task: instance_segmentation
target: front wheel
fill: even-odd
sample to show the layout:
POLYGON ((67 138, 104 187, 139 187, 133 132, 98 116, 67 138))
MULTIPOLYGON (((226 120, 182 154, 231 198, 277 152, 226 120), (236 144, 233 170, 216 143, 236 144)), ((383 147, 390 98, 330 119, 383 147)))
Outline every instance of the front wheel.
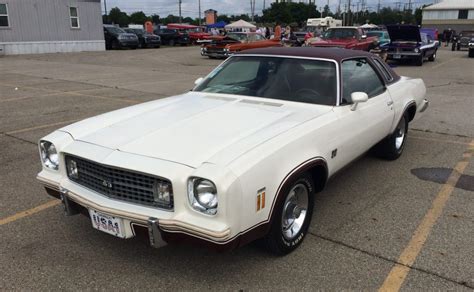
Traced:
POLYGON ((273 253, 279 255, 284 255, 289 253, 296 249, 302 242, 308 230, 311 220, 314 204, 314 199, 315 187, 311 176, 305 173, 295 181, 286 193, 283 201, 275 210, 275 214, 270 231, 264 239, 267 249, 273 253))
POLYGON ((437 52, 436 51, 427 59, 430 61, 435 61, 437 52))
POLYGON ((408 132, 408 115, 404 114, 400 120, 394 132, 388 137, 377 144, 374 148, 375 154, 379 157, 388 160, 394 160, 398 159, 401 155, 403 151, 405 144, 408 132))
POLYGON ((169 39, 169 46, 175 46, 175 40, 171 39, 170 41, 169 39))
POLYGON ((474 56, 474 49, 469 49, 468 57, 473 58, 474 56))
POLYGON ((417 58, 415 62, 417 66, 422 66, 423 64, 424 58, 422 54, 421 56, 417 58))

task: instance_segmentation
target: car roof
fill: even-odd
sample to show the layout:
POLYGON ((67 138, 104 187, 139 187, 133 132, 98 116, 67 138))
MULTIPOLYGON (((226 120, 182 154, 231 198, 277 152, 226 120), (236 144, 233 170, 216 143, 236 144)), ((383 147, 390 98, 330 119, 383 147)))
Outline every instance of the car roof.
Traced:
POLYGON ((252 49, 243 51, 238 55, 244 55, 257 54, 261 55, 284 56, 298 57, 313 58, 318 58, 334 60, 340 62, 345 59, 359 57, 374 57, 374 55, 370 53, 364 51, 358 50, 352 50, 339 48, 305 47, 295 47, 291 48, 285 47, 272 47, 268 48, 252 49))

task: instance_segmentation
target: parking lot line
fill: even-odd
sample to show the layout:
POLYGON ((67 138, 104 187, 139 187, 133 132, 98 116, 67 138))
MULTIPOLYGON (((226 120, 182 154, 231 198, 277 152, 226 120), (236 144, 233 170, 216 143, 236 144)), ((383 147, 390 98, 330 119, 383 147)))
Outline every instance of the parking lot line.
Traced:
POLYGON ((403 251, 399 258, 382 285, 379 290, 380 292, 391 291, 399 291, 407 276, 412 266, 421 250, 429 235, 431 230, 440 216, 457 183, 470 161, 474 151, 474 140, 472 140, 468 148, 463 155, 463 159, 458 162, 446 182, 442 187, 433 202, 431 207, 425 215, 423 219, 415 231, 410 241, 403 251))
POLYGON ((71 120, 59 122, 55 123, 32 127, 21 129, 10 131, 5 133, 5 134, 10 135, 26 132, 40 129, 56 126, 73 123, 78 121, 81 119, 74 119, 76 120, 71 120))
POLYGON ((0 220, 0 226, 16 221, 23 218, 34 214, 44 210, 55 206, 61 203, 61 201, 59 200, 53 200, 25 211, 20 212, 8 217, 1 219, 0 220))

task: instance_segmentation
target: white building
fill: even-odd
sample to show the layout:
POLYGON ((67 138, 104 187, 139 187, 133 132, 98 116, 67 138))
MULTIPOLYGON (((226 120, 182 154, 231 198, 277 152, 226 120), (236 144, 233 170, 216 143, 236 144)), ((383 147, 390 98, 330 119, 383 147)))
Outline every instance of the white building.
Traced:
POLYGON ((105 45, 102 21, 100 0, 0 0, 0 54, 27 54, 84 51, 105 51, 105 45))
POLYGON ((422 16, 422 27, 438 28, 439 33, 446 29, 450 28, 458 32, 464 30, 474 30, 474 0, 444 0, 440 2, 424 8, 422 16))

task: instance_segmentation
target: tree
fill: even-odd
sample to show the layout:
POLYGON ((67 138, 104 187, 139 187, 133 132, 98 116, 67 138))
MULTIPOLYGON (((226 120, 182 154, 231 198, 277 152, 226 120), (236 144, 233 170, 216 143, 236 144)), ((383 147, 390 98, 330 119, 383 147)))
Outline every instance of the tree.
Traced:
POLYGON ((139 11, 131 14, 129 18, 130 18, 130 22, 134 24, 143 24, 147 21, 147 17, 143 11, 139 11))
POLYGON ((123 12, 117 7, 111 9, 109 14, 108 19, 111 23, 115 24, 119 24, 121 26, 127 26, 130 22, 128 15, 124 12, 123 12))
POLYGON ((306 22, 308 18, 315 18, 320 17, 320 13, 316 10, 316 6, 313 4, 300 3, 286 2, 282 2, 278 3, 276 2, 271 4, 271 6, 263 11, 263 15, 261 19, 263 22, 270 23, 277 22, 286 24, 290 24, 295 23, 301 25, 306 22))
POLYGON ((156 14, 152 14, 154 15, 151 15, 151 21, 155 24, 159 24, 161 21, 160 16, 156 14))

